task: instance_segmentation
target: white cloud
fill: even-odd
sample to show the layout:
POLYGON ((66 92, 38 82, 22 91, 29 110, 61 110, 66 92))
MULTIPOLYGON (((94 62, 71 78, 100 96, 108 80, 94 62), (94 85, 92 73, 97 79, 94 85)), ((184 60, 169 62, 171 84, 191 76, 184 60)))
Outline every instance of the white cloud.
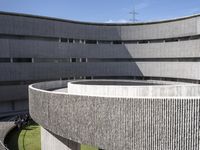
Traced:
POLYGON ((125 19, 115 20, 111 20, 111 19, 105 22, 106 23, 130 23, 131 21, 125 19))

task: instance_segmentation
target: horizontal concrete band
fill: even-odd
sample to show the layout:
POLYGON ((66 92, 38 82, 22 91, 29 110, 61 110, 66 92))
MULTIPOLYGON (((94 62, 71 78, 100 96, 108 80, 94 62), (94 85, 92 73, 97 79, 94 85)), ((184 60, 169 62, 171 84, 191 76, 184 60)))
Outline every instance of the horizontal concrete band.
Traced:
POLYGON ((161 98, 116 98, 106 97, 82 96, 58 93, 46 90, 51 89, 56 89, 65 87, 68 81, 56 81, 54 82, 47 82, 35 84, 29 87, 29 99, 30 113, 33 119, 46 129, 64 138, 77 142, 91 145, 110 150, 147 150, 174 149, 189 150, 187 149, 199 150, 199 109, 200 105, 199 97, 193 98, 180 98, 176 97, 166 98, 165 97, 161 98))
POLYGON ((125 44, 121 45, 107 44, 92 44, 88 45, 73 43, 74 44, 66 43, 62 43, 50 41, 46 42, 43 41, 25 40, 1 39, 0 38, 0 43, 1 47, 0 56, 2 58, 173 58, 200 57, 199 51, 200 45, 200 40, 183 41, 175 42, 160 43, 138 44, 128 44, 130 45, 125 44))
POLYGON ((123 80, 91 80, 93 81, 86 80, 82 80, 78 81, 73 81, 68 83, 68 87, 67 90, 62 90, 58 92, 75 95, 95 96, 106 97, 116 97, 131 98, 148 97, 146 98, 157 97, 200 97, 200 86, 197 84, 191 84, 179 83, 172 84, 172 82, 162 81, 145 81, 123 80))
POLYGON ((40 80, 58 79, 63 77, 67 77, 94 76, 144 76, 174 78, 182 78, 189 79, 200 80, 200 62, 135 62, 100 62, 98 63, 32 63, 28 64, 24 63, 6 64, 0 64, 0 70, 2 70, 0 78, 0 81, 27 80, 40 80))
POLYGON ((23 40, 42 41, 59 42, 63 43, 67 43, 90 44, 141 44, 158 43, 172 42, 185 41, 192 40, 196 40, 200 38, 200 35, 196 34, 197 35, 192 35, 186 36, 169 38, 159 39, 155 39, 131 40, 100 40, 78 39, 74 39, 67 37, 69 38, 58 37, 40 36, 30 35, 26 35, 8 34, 0 34, 0 39, 7 39, 12 40, 10 39, 17 40, 23 40))
POLYGON ((181 58, 0 58, 0 63, 79 63, 96 62, 105 62, 103 63, 110 62, 198 62, 200 61, 200 57, 186 57, 188 58, 183 57, 181 58))
POLYGON ((122 25, 122 24, 115 25, 103 24, 104 25, 98 24, 84 24, 80 22, 66 21, 49 19, 44 17, 33 17, 26 15, 15 14, 7 13, 0 13, 0 33, 9 34, 33 35, 37 35, 55 37, 59 36, 66 37, 66 35, 70 35, 70 38, 81 39, 87 39, 118 40, 151 39, 166 38, 192 35, 199 34, 199 19, 200 17, 196 15, 196 16, 179 19, 166 22, 141 24, 126 24, 122 25))

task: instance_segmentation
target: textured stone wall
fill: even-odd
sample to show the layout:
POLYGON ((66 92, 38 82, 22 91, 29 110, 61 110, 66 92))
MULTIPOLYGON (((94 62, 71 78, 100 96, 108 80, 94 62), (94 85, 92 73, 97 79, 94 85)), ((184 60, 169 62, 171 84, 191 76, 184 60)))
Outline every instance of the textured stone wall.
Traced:
POLYGON ((161 98, 111 98, 87 96, 79 96, 49 92, 36 89, 37 85, 35 88, 29 88, 29 93, 30 113, 34 120, 45 128, 58 135, 76 142, 96 146, 103 149, 110 150, 146 150, 177 149, 186 150, 190 149, 195 150, 199 150, 199 123, 200 115, 199 117, 200 102, 199 98, 183 98, 179 97, 169 98, 165 97, 161 98))

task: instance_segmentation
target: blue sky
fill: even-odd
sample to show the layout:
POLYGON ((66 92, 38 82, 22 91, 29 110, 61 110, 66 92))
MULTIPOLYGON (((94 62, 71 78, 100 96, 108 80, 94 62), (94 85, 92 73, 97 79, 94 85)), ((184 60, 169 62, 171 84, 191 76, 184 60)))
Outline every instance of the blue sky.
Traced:
POLYGON ((184 16, 200 13, 200 0, 0 0, 0 11, 16 12, 23 13, 54 17, 67 19, 84 21, 99 22, 125 22, 130 20, 132 16, 128 13, 134 8, 138 13, 137 18, 139 22, 160 20, 179 17, 184 16))

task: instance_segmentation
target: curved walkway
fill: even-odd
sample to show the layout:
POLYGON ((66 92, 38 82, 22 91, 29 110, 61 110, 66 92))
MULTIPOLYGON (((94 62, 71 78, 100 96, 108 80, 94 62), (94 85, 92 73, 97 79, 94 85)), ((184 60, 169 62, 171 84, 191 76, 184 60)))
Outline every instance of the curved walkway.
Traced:
POLYGON ((0 120, 0 150, 7 150, 7 148, 5 148, 4 144, 4 140, 8 132, 15 127, 15 125, 13 121, 3 121, 1 122, 0 120))

